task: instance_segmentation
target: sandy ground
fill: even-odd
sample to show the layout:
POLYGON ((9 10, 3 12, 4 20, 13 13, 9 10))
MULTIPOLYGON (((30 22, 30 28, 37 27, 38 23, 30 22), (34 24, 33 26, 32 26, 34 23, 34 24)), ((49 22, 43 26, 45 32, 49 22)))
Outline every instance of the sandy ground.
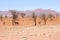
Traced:
POLYGON ((29 26, 31 27, 25 26, 0 26, 0 40, 60 40, 60 25, 41 25, 37 26, 29 26))

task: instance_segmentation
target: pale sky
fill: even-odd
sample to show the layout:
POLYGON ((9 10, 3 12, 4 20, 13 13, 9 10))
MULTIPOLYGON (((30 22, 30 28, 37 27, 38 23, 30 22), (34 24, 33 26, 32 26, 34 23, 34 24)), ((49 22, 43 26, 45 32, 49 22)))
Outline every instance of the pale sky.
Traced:
POLYGON ((0 10, 4 10, 2 11, 9 10, 15 10, 13 9, 18 10, 33 10, 39 8, 48 9, 52 9, 58 11, 60 11, 60 0, 0 0, 0 10))

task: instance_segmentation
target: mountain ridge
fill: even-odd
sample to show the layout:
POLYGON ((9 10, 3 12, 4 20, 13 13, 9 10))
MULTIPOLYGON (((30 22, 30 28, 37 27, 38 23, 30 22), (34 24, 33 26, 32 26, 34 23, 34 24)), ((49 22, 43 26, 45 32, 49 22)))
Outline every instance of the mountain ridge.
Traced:
MULTIPOLYGON (((47 13, 45 14, 51 13, 55 15, 57 14, 60 15, 60 12, 54 11, 56 10, 46 9, 34 9, 36 10, 32 10, 20 11, 17 12, 21 13, 26 13, 27 15, 31 15, 33 12, 37 14, 38 15, 42 13, 47 13)), ((0 15, 4 15, 5 17, 5 15, 10 16, 11 14, 11 12, 7 11, 0 11, 0 15)))

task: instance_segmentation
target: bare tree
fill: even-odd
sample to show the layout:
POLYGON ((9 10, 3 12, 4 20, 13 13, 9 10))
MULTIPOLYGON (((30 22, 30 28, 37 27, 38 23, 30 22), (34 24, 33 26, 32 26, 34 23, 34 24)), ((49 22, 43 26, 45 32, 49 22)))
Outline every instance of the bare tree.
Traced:
POLYGON ((40 17, 44 22, 45 25, 47 21, 49 18, 55 17, 51 14, 46 15, 45 13, 42 14, 40 14, 40 17))
POLYGON ((22 18, 24 18, 26 14, 24 13, 22 13, 20 14, 22 18))
POLYGON ((55 18, 58 20, 59 14, 57 13, 55 18))
POLYGON ((2 23, 5 24, 5 21, 3 21, 3 15, 0 15, 0 20, 4 22, 2 23))
POLYGON ((4 17, 7 18, 7 16, 4 17))
POLYGON ((13 18, 12 23, 13 26, 18 17, 17 11, 15 10, 10 10, 10 11, 12 15, 12 20, 13 18))
POLYGON ((50 13, 49 15, 48 13, 48 19, 49 17, 51 21, 56 17, 50 13))
MULTIPOLYGON (((22 13, 20 14, 23 19, 26 15, 25 13, 24 13, 22 13)), ((24 22, 24 19, 23 20, 24 22)))
POLYGON ((57 13, 56 16, 56 18, 60 15, 57 13))
POLYGON ((0 15, 0 20, 3 21, 3 17, 4 16, 0 15))
POLYGON ((32 13, 32 17, 35 23, 35 27, 36 26, 36 22, 37 16, 35 13, 32 13))

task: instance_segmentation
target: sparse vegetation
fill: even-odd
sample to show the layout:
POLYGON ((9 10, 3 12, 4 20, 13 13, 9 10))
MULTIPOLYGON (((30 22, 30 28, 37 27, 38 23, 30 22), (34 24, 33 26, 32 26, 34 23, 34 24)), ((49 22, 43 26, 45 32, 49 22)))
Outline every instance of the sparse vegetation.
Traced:
POLYGON ((50 22, 56 21, 56 18, 58 23, 60 23, 59 21, 59 16, 58 13, 57 14, 53 14, 53 13, 47 13, 47 14, 46 13, 40 13, 40 15, 39 16, 37 14, 35 14, 35 12, 33 12, 32 14, 29 15, 27 15, 27 12, 24 13, 24 12, 16 11, 16 10, 9 10, 10 13, 11 13, 10 19, 9 19, 8 15, 3 16, 3 15, 0 15, 0 21, 2 21, 3 22, 3 24, 8 24, 8 22, 6 23, 7 20, 13 25, 16 25, 19 24, 20 25, 20 23, 25 25, 25 22, 27 26, 29 24, 30 25, 34 24, 32 23, 32 18, 35 26, 39 24, 45 24, 46 25, 46 24, 52 24, 50 22), (11 22, 10 19, 12 20, 11 22), (21 17, 21 19, 19 17, 21 17), (29 18, 28 18, 29 17, 29 18), (6 18, 7 18, 7 19, 6 18), (9 19, 9 20, 8 20, 9 19), (27 19, 27 20, 26 19, 27 19), (5 21, 4 21, 5 20, 5 21), (30 20, 31 20, 31 21, 30 20), (27 22, 27 23, 26 22, 27 22), (31 22, 31 23, 30 23, 31 22), (43 23, 44 22, 44 23, 43 23), (48 23, 49 22, 49 23, 48 23))
POLYGON ((24 18, 26 14, 24 13, 22 13, 20 14, 22 18, 24 18))
POLYGON ((13 26, 18 17, 17 11, 16 10, 12 10, 10 11, 12 15, 12 20, 13 18, 12 23, 13 26))
POLYGON ((3 21, 3 17, 4 16, 0 15, 0 20, 3 21))
POLYGON ((47 14, 43 13, 44 14, 40 14, 40 17, 44 22, 45 25, 47 21, 50 17, 51 20, 54 20, 51 18, 55 17, 51 14, 47 14))
POLYGON ((24 22, 24 17, 27 15, 24 13, 22 13, 20 14, 23 19, 24 22))
POLYGON ((4 17, 7 18, 7 16, 4 17))
POLYGON ((55 16, 51 14, 48 14, 48 18, 50 18, 51 22, 55 17, 55 16))
POLYGON ((36 25, 37 15, 34 13, 32 13, 32 17, 35 23, 35 27, 36 25))

